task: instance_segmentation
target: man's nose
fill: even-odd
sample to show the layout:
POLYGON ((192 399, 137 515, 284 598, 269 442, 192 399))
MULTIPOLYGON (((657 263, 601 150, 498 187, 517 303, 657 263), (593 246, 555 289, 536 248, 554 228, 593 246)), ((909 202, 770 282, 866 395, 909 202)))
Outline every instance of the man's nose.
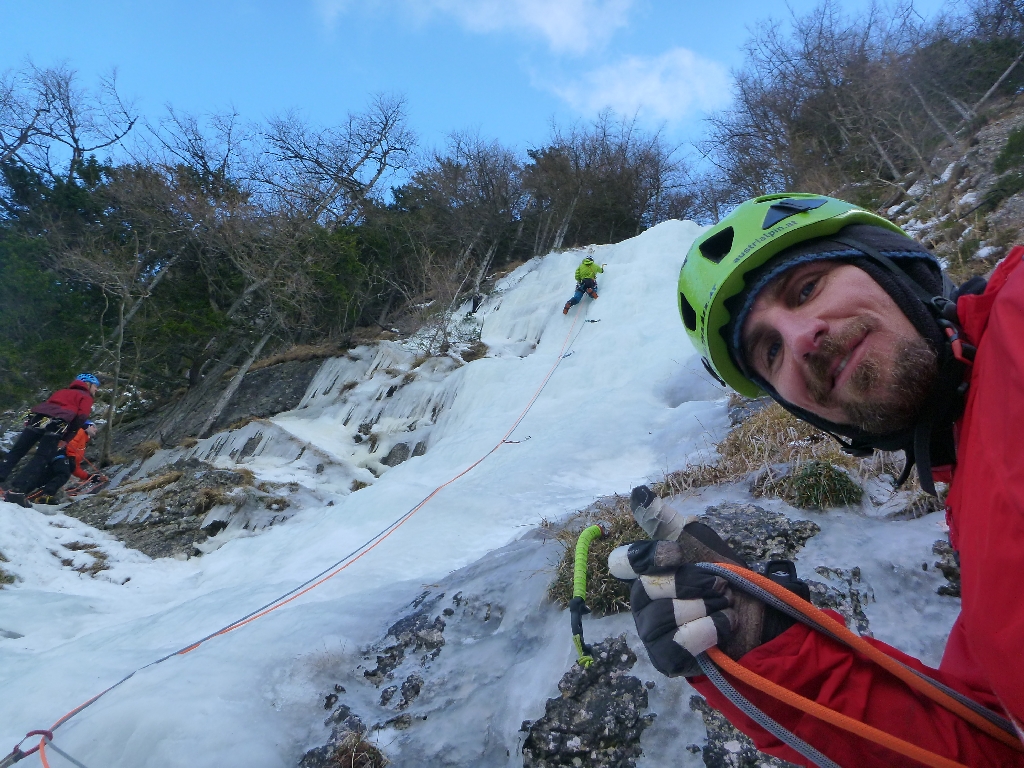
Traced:
POLYGON ((785 318, 780 331, 786 344, 791 350, 796 359, 804 359, 813 352, 817 351, 828 332, 829 327, 826 321, 816 317, 803 316, 798 313, 792 313, 785 318))

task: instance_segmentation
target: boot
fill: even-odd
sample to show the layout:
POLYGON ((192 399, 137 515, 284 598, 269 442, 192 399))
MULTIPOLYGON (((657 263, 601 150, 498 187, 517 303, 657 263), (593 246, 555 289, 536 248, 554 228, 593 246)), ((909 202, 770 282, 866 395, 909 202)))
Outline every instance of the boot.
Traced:
POLYGON ((589 289, 587 292, 589 296, 593 299, 597 299, 598 297, 597 291, 593 289, 589 289))
POLYGON ((571 302, 567 302, 564 306, 562 311, 563 315, 567 315, 572 305, 571 302))
POLYGON ((12 491, 7 491, 4 496, 4 500, 9 503, 17 504, 26 508, 32 508, 32 504, 26 498, 26 494, 12 491))

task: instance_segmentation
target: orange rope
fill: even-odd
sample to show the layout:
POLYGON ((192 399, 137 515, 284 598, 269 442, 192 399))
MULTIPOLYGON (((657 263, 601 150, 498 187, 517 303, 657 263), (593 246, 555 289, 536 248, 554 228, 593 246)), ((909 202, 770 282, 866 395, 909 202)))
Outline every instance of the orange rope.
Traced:
POLYGON ((727 568, 767 591, 817 624, 822 625, 848 645, 885 669, 915 690, 951 712, 957 715, 995 739, 1019 751, 1024 751, 1024 747, 1019 740, 916 674, 848 629, 842 624, 763 575, 759 574, 729 563, 716 563, 717 566, 727 568))
POLYGON ((570 337, 579 317, 580 310, 576 311, 572 324, 566 336, 555 362, 519 416, 497 444, 481 457, 461 472, 436 488, 399 521, 391 530, 367 548, 332 572, 286 599, 244 620, 224 628, 204 640, 182 649, 178 654, 184 655, 199 647, 205 641, 228 633, 258 619, 298 598, 327 581, 363 557, 384 541, 442 490, 470 472, 501 447, 522 421, 534 404, 561 361, 570 337))
MULTIPOLYGON (((270 613, 329 580, 375 548, 423 507, 443 489, 468 473, 501 447, 520 424, 534 404, 563 358, 565 351, 582 309, 580 304, 554 363, 523 410, 498 443, 485 454, 461 472, 436 488, 388 530, 374 543, 333 571, 300 591, 254 615, 224 628, 202 640, 185 647, 170 656, 183 655, 194 650, 210 639, 226 634, 270 613)), ((51 728, 51 732, 83 710, 113 688, 108 688, 73 709, 60 718, 51 728)))
POLYGON ((44 768, 51 768, 46 757, 45 748, 46 739, 42 738, 39 745, 38 753, 41 761, 44 768))
POLYGON ((707 652, 713 661, 727 673, 748 685, 769 695, 805 713, 921 763, 932 768, 968 768, 963 764, 946 758, 859 721, 802 696, 762 677, 733 660, 717 647, 711 647, 707 652))

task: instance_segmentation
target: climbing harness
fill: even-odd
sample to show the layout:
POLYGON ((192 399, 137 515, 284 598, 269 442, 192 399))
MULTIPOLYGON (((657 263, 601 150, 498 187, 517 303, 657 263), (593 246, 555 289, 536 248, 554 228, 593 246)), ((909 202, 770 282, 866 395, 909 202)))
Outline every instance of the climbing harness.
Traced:
MULTIPOLYGON (((1010 721, 947 686, 887 655, 817 608, 766 577, 738 566, 725 563, 698 563, 696 567, 724 578, 734 587, 751 595, 802 623, 855 650, 885 669, 913 689, 966 721, 989 736, 1023 753, 1024 749, 1010 721)), ((836 764, 773 720, 744 697, 724 678, 724 673, 796 709, 933 768, 965 768, 962 764, 939 755, 840 713, 780 686, 747 669, 714 646, 697 658, 702 670, 726 698, 768 731, 820 768, 833 768, 836 764)))
MULTIPOLYGON (((206 642, 240 628, 282 607, 331 579, 373 550, 413 516, 446 487, 460 479, 478 466, 504 445, 513 441, 508 440, 530 411, 563 359, 563 354, 571 346, 570 339, 580 316, 578 309, 552 366, 522 411, 504 435, 490 450, 459 473, 436 488, 417 504, 371 538, 334 563, 306 581, 243 617, 188 645, 134 670, 63 716, 47 730, 31 730, 0 763, 0 768, 8 768, 28 755, 38 752, 45 768, 49 768, 45 755, 46 744, 63 755, 52 742, 53 732, 108 693, 131 679, 136 673, 197 649, 206 642), (39 744, 27 751, 21 751, 20 744, 32 736, 41 736, 39 744)), ((82 768, 81 764, 71 760, 82 768)))
POLYGON ((577 663, 586 668, 593 664, 592 647, 584 641, 582 623, 582 616, 591 612, 585 601, 586 593, 588 557, 591 543, 606 534, 600 523, 585 528, 580 534, 575 550, 573 577, 573 596, 569 603, 570 620, 574 646, 577 652, 577 663))

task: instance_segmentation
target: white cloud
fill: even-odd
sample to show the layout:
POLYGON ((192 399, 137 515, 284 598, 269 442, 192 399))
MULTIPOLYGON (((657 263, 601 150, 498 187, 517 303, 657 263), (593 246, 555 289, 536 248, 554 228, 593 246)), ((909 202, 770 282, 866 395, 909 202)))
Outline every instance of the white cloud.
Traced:
POLYGON ((629 56, 617 63, 605 66, 586 74, 577 82, 563 86, 553 86, 553 90, 581 113, 594 114, 608 107, 621 114, 630 116, 638 112, 645 117, 675 123, 690 117, 694 111, 720 108, 729 102, 730 79, 725 66, 683 48, 676 48, 656 57, 629 56))
POLYGON ((328 29, 333 29, 338 18, 350 6, 350 0, 315 0, 314 4, 317 12, 328 29))
POLYGON ((419 0, 418 5, 427 5, 438 11, 449 14, 472 31, 489 32, 513 29, 542 36, 554 52, 579 54, 598 46, 604 42, 619 28, 626 25, 633 0, 419 0))
MULTIPOLYGON (((424 18, 433 15, 447 15, 472 32, 485 33, 513 30, 540 37, 557 53, 581 54, 601 45, 618 29, 627 24, 629 11, 636 0, 363 0, 391 13, 400 9, 414 17, 424 18)), ((342 14, 355 7, 352 0, 314 0, 317 13, 328 28, 333 28, 342 14)))

